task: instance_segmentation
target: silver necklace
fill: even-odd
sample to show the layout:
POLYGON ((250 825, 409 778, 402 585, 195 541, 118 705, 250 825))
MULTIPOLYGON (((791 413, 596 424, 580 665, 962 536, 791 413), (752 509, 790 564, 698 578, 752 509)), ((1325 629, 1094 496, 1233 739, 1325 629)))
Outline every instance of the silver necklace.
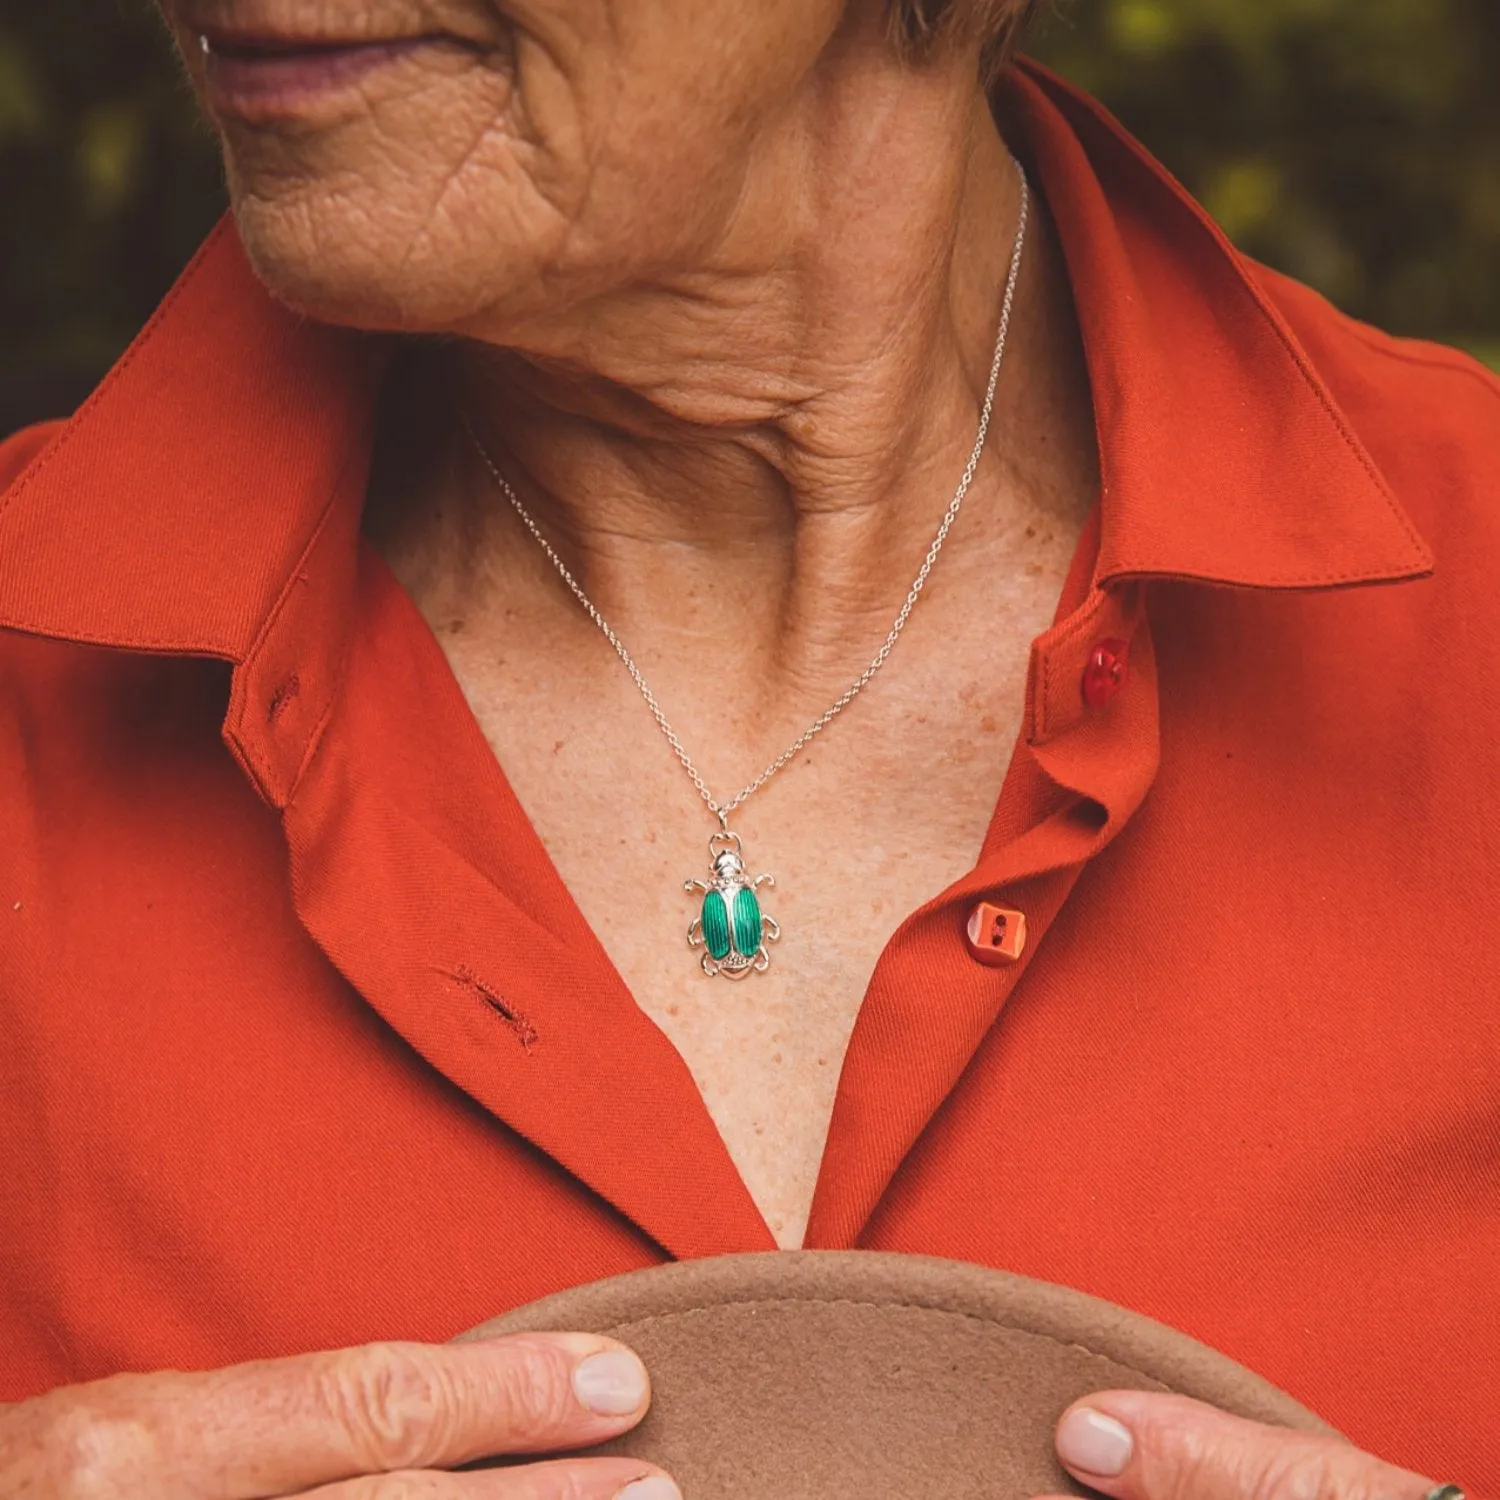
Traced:
POLYGON ((728 803, 717 802, 625 645, 582 589, 477 436, 466 414, 460 418, 497 486, 571 592, 623 662, 669 745, 719 827, 708 840, 711 870, 708 880, 689 879, 683 889, 702 897, 700 913, 689 925, 688 940, 706 975, 740 979, 769 967, 769 945, 780 939, 781 926, 761 909, 758 890, 776 884, 771 874, 749 875, 741 839, 728 825, 729 816, 786 766, 861 693, 885 664, 906 625, 972 484, 987 439, 999 373, 1005 352, 1029 223, 1029 185, 1023 168, 1014 163, 1020 182, 1020 210, 991 367, 974 446, 955 492, 892 627, 868 666, 848 690, 728 803))

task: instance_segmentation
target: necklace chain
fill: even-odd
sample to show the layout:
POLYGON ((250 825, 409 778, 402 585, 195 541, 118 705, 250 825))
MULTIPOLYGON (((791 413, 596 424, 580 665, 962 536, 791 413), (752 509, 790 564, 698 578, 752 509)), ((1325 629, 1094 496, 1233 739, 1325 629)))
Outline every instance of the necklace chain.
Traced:
POLYGON ((1015 163, 1020 182, 1020 210, 993 357, 973 448, 956 490, 895 621, 869 665, 847 691, 738 794, 724 805, 717 802, 627 648, 576 580, 479 439, 466 415, 461 416, 466 430, 497 485, 569 589, 620 658, 650 710, 655 722, 708 809, 727 831, 727 818, 791 761, 859 695, 888 660, 924 588, 976 474, 991 423, 998 378, 1007 345, 1015 295, 1021 269, 1029 222, 1029 185, 1023 168, 1015 163))

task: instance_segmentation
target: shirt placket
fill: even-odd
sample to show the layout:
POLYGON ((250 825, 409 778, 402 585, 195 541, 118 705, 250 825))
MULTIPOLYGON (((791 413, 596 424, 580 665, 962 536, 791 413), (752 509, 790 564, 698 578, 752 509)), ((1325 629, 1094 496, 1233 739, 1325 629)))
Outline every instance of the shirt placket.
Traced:
POLYGON ((956 1086, 987 1033, 998 1021, 1086 865, 1123 831, 1147 795, 1158 768, 1157 672, 1141 584, 1094 587, 1081 605, 1033 644, 1023 742, 1008 776, 980 859, 971 873, 903 923, 877 965, 846 1056, 807 1235, 809 1248, 857 1247, 877 1207, 931 1118, 956 1086))
POLYGON ((680 1055, 638 1006, 564 887, 496 762, 432 634, 383 562, 357 535, 357 495, 350 493, 331 508, 249 658, 236 673, 226 738, 266 799, 281 811, 296 915, 339 973, 431 1067, 556 1163, 599 1199, 635 1224, 660 1251, 681 1258, 774 1247, 774 1241, 735 1169, 680 1055))

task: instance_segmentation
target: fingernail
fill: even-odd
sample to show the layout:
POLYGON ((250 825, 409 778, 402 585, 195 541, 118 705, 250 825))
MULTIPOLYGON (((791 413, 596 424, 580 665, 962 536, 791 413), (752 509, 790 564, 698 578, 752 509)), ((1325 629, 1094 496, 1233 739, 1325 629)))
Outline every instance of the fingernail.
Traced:
POLYGON ((647 1399, 648 1381, 644 1367, 634 1354, 622 1349, 612 1349, 595 1354, 581 1361, 572 1373, 573 1388, 580 1402, 594 1413, 606 1416, 624 1416, 635 1412, 647 1399))
POLYGON ((1091 1408, 1083 1407, 1070 1412, 1059 1426, 1055 1442, 1058 1454, 1067 1467, 1102 1477, 1115 1477, 1123 1473, 1130 1462, 1133 1444, 1129 1430, 1116 1420, 1091 1408))
POLYGON ((642 1478, 627 1485, 617 1493, 616 1500, 682 1500, 680 1489, 672 1480, 663 1475, 653 1475, 642 1478))

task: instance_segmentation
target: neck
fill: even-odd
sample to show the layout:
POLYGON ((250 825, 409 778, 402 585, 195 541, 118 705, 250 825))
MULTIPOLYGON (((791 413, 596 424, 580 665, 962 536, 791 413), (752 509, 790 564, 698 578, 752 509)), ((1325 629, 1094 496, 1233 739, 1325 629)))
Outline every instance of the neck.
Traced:
MULTIPOLYGON (((740 164, 736 208, 693 264, 666 268, 648 284, 602 292, 556 315, 475 337, 445 357, 457 384, 441 400, 465 408, 477 435, 584 589, 632 646, 650 645, 670 598, 683 629, 705 631, 693 601, 735 628, 757 653, 825 691, 887 627, 952 495, 972 446, 990 367, 1020 203, 1019 176, 967 68, 916 70, 864 56, 831 58, 740 164)), ((1089 436, 1064 286, 1037 214, 989 444, 973 489, 992 534, 1006 529, 1006 494, 1024 483, 1030 449, 1016 437, 1034 428, 1054 437, 1064 411, 1071 438, 1089 436)), ((470 588, 502 565, 556 590, 537 548, 517 566, 519 527, 477 456, 448 424, 450 459, 441 528, 431 510, 406 514, 407 540, 386 545, 413 558, 468 557, 470 588)))

